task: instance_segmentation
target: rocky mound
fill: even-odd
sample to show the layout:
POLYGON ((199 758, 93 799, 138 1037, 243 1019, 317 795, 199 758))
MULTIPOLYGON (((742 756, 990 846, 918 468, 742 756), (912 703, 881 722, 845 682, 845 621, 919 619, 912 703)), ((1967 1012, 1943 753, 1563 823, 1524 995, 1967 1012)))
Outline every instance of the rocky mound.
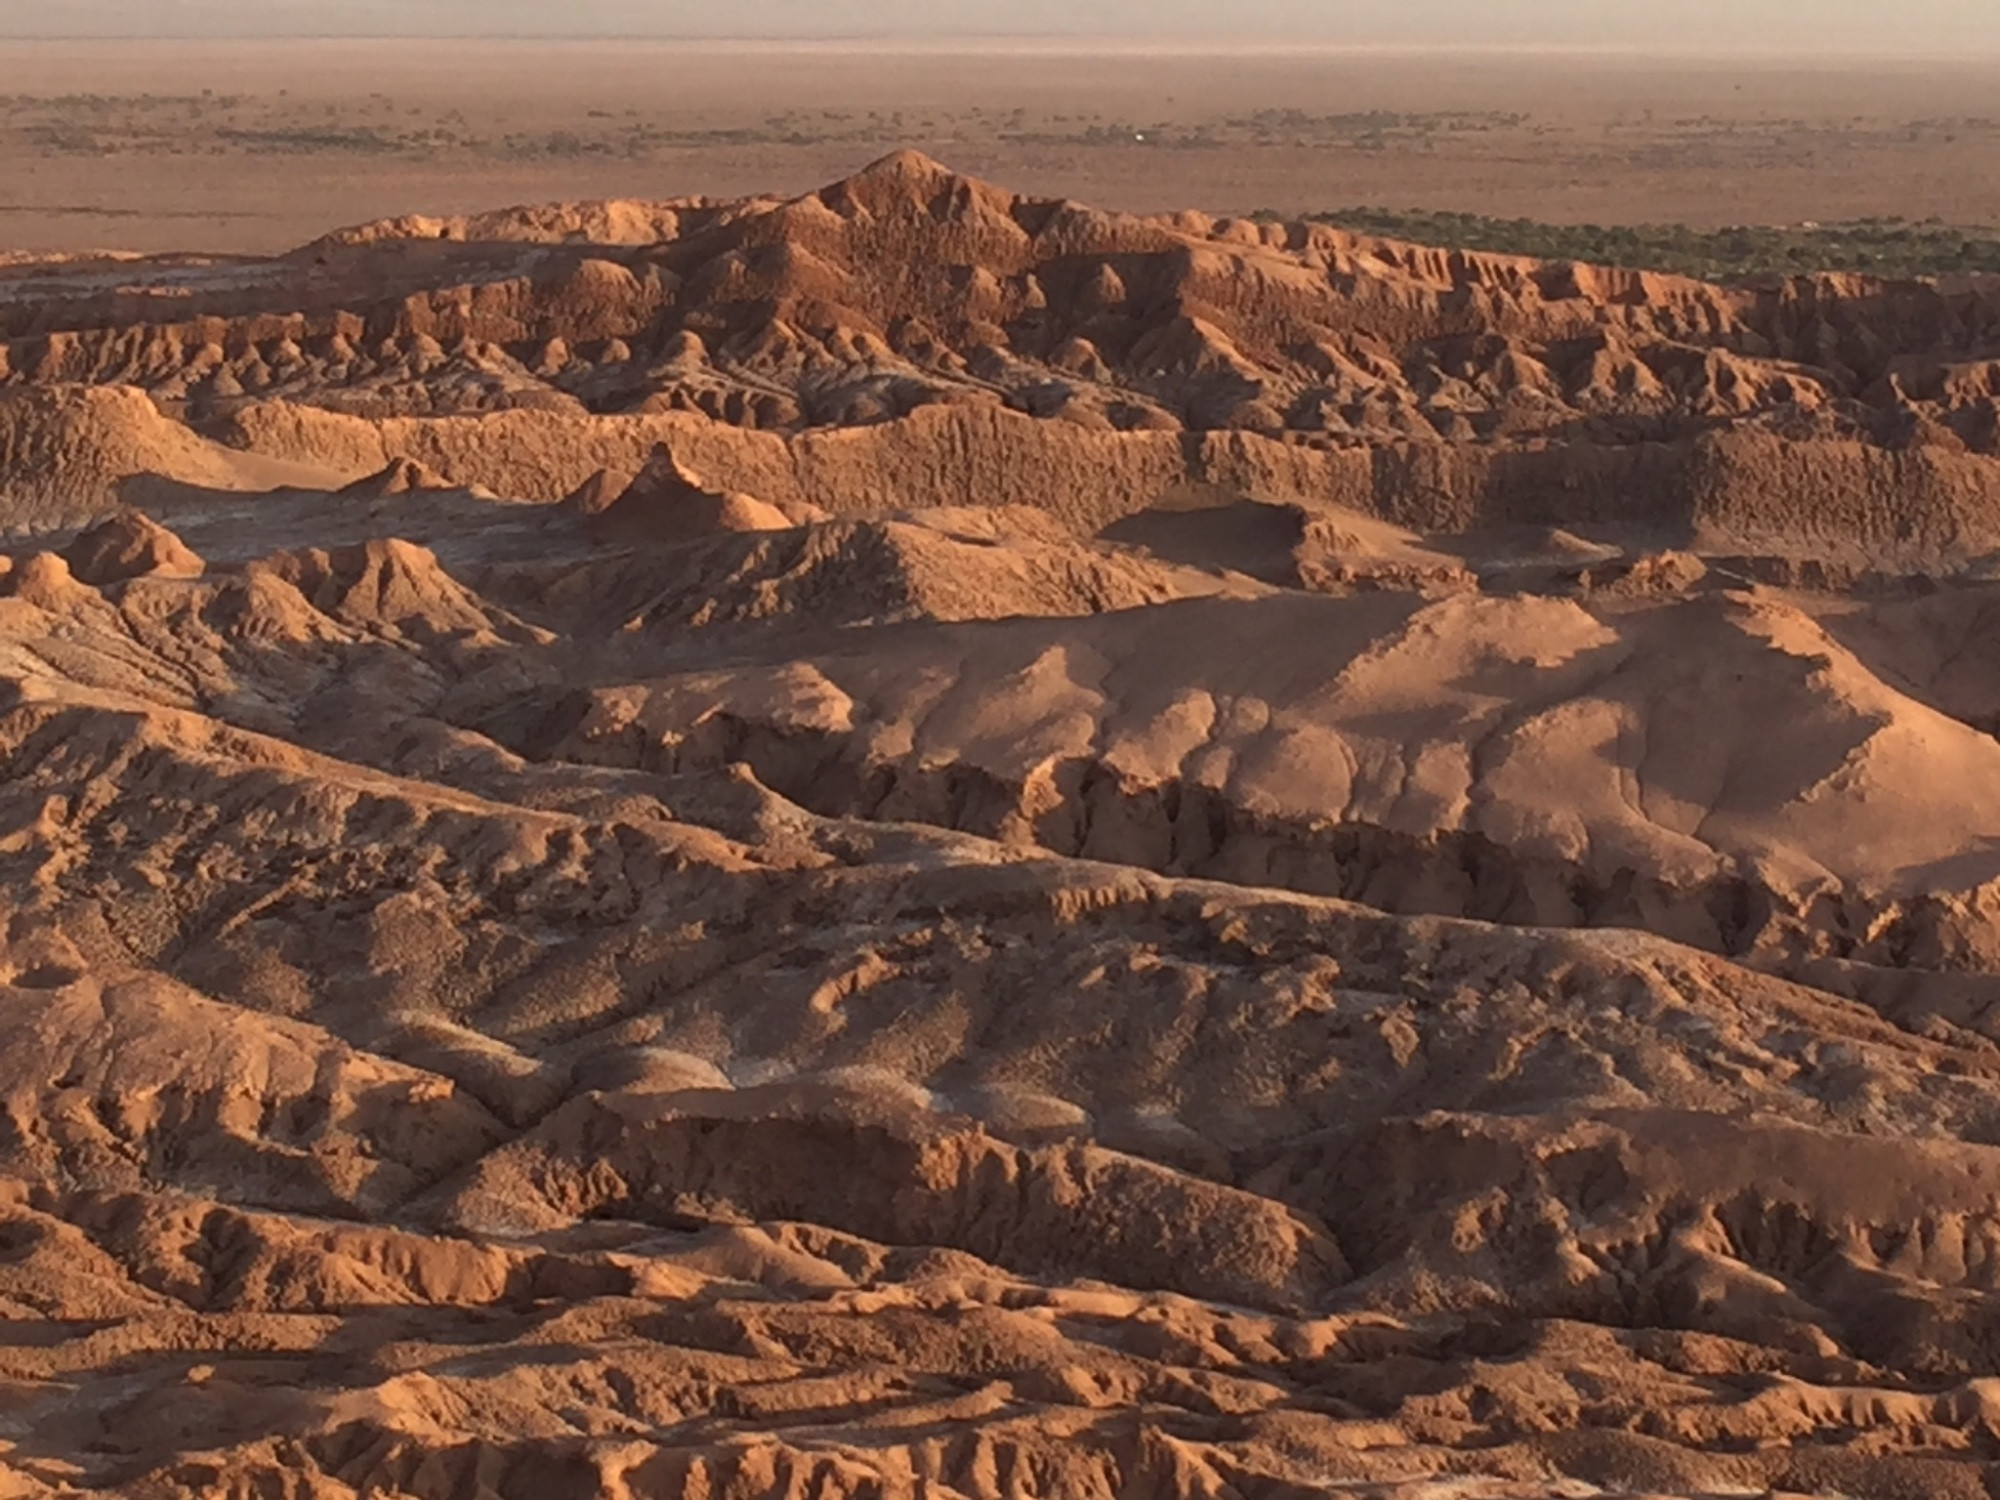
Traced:
POLYGON ((1116 521, 1102 532, 1105 539, 1188 565, 1236 571, 1279 586, 1329 592, 1376 589, 1451 592, 1476 587, 1476 577, 1459 557, 1426 545, 1416 533, 1360 513, 1321 503, 1273 503, 1237 498, 1226 492, 1182 497, 1116 521))
POLYGON ((601 503, 602 488, 591 480, 571 497, 571 508, 588 517, 594 530, 605 538, 637 543, 673 543, 718 533, 778 531, 793 525, 783 511, 749 494, 711 489, 679 460, 667 444, 659 444, 643 469, 615 497, 601 503))
POLYGON ((283 484, 325 484, 325 468, 243 453, 206 440, 163 414, 144 393, 132 388, 65 387, 0 389, 0 526, 14 532, 72 527, 111 515, 126 505, 168 501, 191 490, 242 491, 273 488, 283 484))
POLYGON ((391 459, 382 469, 343 486, 338 493, 342 496, 369 499, 386 498, 429 490, 442 490, 454 488, 450 482, 424 464, 408 458, 391 459))
POLYGON ((126 512, 80 535, 61 555, 75 577, 85 583, 100 586, 122 582, 137 577, 192 578, 204 572, 205 562, 172 532, 139 512, 126 512))
POLYGON ((593 565, 515 568, 489 581, 513 606, 586 639, 604 633, 630 638, 751 622, 817 629, 912 620, 941 622, 1077 616, 1142 607, 1175 599, 1257 592, 1239 579, 1234 585, 1202 569, 1167 565, 1112 548, 1088 545, 1040 511, 1026 509, 940 510, 889 517, 746 526, 729 524, 731 512, 706 529, 640 525, 625 535, 646 545, 632 555, 593 565))
POLYGON ((365 248, 400 241, 469 243, 646 245, 670 241, 740 210, 737 205, 696 198, 657 202, 623 199, 556 205, 528 205, 470 215, 439 217, 414 215, 376 221, 333 232, 296 254, 304 258, 330 249, 365 248))

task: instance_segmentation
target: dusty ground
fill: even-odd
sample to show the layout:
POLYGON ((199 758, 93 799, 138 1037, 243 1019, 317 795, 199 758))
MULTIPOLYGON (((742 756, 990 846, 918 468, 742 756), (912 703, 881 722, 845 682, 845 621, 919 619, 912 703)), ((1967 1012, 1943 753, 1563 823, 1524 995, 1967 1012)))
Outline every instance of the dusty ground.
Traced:
POLYGON ((42 259, 0 275, 0 1495, 558 1500, 669 1495, 725 1500, 1572 1500, 1590 1496, 1990 1497, 2000 1479, 2000 305, 1995 287, 1808 277, 1758 289, 1433 251, 1298 224, 1121 215, 1017 194, 904 152, 807 196, 714 204, 620 201, 358 224, 276 258, 42 259))
POLYGON ((1250 53, 1097 55, 717 46, 331 42, 311 44, 0 43, 0 247, 278 250, 340 222, 412 212, 464 212, 516 201, 808 190, 898 146, 917 147, 989 178, 1116 208, 1309 211, 1367 204, 1597 222, 1781 223, 1887 215, 2000 225, 2000 128, 1993 65, 1743 62, 1613 55, 1250 53))

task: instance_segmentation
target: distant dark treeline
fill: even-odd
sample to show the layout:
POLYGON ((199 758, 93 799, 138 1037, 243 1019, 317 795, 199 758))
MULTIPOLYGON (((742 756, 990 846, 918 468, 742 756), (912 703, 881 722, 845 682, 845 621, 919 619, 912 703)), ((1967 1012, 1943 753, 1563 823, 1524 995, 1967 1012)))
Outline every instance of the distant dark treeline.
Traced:
POLYGON ((1307 215, 1308 220, 1362 233, 1444 247, 1671 272, 1713 281, 1739 281, 1763 276, 1828 271, 1850 271, 1895 278, 2000 273, 2000 235, 1993 231, 1890 218, 1794 227, 1753 226, 1701 231, 1684 225, 1607 226, 1559 224, 1458 213, 1351 208, 1307 215))

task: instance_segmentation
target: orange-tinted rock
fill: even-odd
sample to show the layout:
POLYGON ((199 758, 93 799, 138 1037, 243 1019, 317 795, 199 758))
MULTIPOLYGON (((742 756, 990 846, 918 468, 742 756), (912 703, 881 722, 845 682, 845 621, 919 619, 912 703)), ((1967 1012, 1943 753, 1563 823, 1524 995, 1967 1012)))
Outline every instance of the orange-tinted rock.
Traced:
POLYGON ((62 554, 72 574, 83 583, 102 586, 142 577, 191 578, 203 574, 205 562, 168 529, 138 511, 126 511, 81 534, 62 554))

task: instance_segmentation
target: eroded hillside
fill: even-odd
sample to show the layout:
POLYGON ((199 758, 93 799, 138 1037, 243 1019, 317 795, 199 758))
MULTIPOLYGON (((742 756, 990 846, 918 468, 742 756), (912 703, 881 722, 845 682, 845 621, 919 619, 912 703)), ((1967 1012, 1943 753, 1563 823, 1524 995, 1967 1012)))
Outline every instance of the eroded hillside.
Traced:
POLYGON ((1132 219, 1016 198, 906 154, 802 201, 561 207, 361 227, 274 261, 27 262, 2 272, 0 659, 0 1356, 4 1493, 145 1497, 1138 1497, 1971 1496, 2000 1486, 2000 670, 1990 661, 2000 307, 1989 288, 1814 278, 1746 290, 1202 218, 1132 219))

